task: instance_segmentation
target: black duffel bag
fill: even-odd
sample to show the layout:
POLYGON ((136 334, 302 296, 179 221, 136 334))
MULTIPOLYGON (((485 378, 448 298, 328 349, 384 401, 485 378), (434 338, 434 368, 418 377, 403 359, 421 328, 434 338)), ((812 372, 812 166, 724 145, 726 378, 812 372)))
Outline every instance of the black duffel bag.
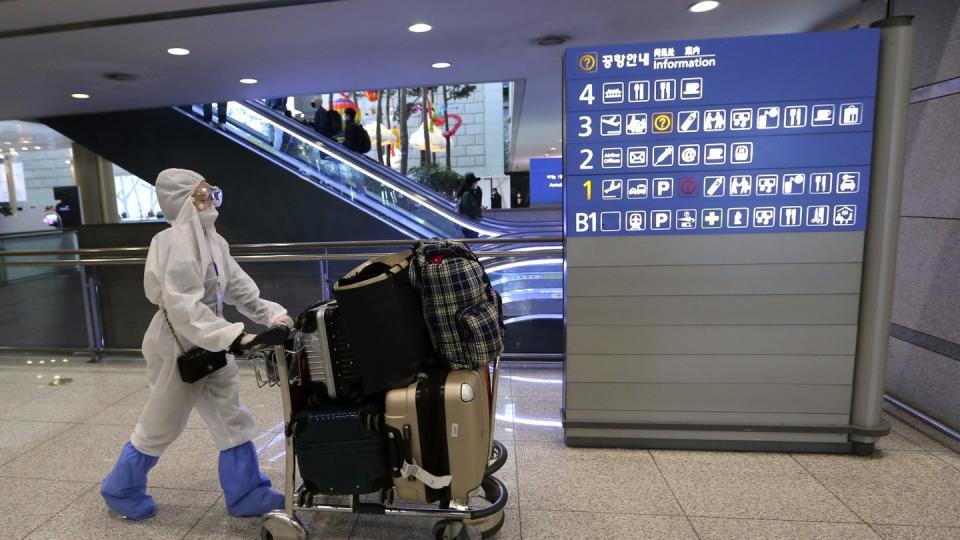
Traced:
POLYGON ((337 282, 333 291, 341 312, 343 324, 359 366, 364 393, 368 395, 409 385, 424 367, 424 362, 433 357, 430 337, 423 319, 419 292, 411 286, 408 274, 411 252, 406 251, 372 259, 352 270, 337 282))

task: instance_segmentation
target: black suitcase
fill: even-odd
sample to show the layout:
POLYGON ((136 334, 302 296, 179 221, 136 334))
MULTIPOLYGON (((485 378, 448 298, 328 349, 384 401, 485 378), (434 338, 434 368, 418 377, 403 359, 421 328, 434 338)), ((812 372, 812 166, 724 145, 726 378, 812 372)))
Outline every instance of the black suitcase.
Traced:
POLYGON ((426 359, 433 359, 433 350, 423 317, 419 294, 410 284, 408 272, 411 252, 407 251, 374 258, 353 269, 336 283, 333 292, 342 313, 343 327, 350 338, 362 377, 364 394, 368 395, 406 386, 414 380, 419 372, 426 368, 426 359))
POLYGON ((393 481, 388 452, 387 439, 383 430, 383 414, 381 409, 371 404, 353 405, 329 402, 321 406, 304 410, 296 415, 291 426, 295 453, 304 485, 310 493, 328 495, 348 495, 372 493, 392 487, 393 481))
POLYGON ((357 401, 363 397, 361 373, 351 345, 344 330, 339 308, 336 301, 327 301, 311 307, 297 318, 297 328, 300 332, 302 347, 297 347, 304 356, 308 380, 317 387, 311 396, 334 400, 357 401))

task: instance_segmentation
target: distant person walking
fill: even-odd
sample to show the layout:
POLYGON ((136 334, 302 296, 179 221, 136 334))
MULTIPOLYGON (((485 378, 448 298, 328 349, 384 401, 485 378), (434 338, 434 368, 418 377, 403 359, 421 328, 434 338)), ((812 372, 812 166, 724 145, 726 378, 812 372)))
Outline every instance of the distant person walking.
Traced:
POLYGON ((350 150, 361 154, 365 154, 371 150, 372 146, 369 135, 363 127, 356 122, 357 110, 348 107, 345 111, 344 142, 343 145, 350 150))
MULTIPOLYGON (((465 174, 463 183, 457 194, 458 200, 457 212, 462 215, 473 221, 479 220, 482 214, 481 204, 482 198, 482 191, 478 184, 480 180, 472 172, 465 174)), ((466 227, 462 227, 464 238, 476 238, 480 235, 471 228, 466 227)))
POLYGON ((491 195, 491 209, 502 209, 502 197, 499 192, 497 188, 492 188, 491 195))

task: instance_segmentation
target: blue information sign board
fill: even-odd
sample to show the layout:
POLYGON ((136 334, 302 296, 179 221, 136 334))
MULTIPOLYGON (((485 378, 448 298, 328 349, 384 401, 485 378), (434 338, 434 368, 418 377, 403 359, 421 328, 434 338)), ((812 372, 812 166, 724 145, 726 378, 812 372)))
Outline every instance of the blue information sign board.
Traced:
POLYGON ((564 223, 567 236, 594 236, 784 232, 813 232, 866 229, 879 44, 878 29, 845 31, 568 49, 564 61, 565 80, 564 223))
POLYGON ((555 157, 547 158, 530 158, 530 185, 529 206, 535 206, 558 205, 562 204, 563 170, 562 158, 555 157))

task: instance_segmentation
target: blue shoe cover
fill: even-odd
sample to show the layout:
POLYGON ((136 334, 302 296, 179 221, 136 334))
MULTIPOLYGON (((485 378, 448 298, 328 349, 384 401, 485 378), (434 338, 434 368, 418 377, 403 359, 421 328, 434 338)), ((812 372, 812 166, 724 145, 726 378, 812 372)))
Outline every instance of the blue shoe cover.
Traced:
POLYGON ((256 450, 252 442, 248 442, 220 453, 219 460, 219 476, 227 508, 231 515, 239 517, 261 516, 272 510, 284 508, 284 495, 272 489, 270 480, 260 472, 256 450))
POLYGON ((128 441, 124 446, 116 465, 103 481, 101 487, 101 494, 107 504, 114 512, 132 520, 139 521, 152 517, 156 512, 156 506, 153 498, 146 494, 147 475, 149 471, 158 461, 158 457, 150 456, 140 452, 128 441))

